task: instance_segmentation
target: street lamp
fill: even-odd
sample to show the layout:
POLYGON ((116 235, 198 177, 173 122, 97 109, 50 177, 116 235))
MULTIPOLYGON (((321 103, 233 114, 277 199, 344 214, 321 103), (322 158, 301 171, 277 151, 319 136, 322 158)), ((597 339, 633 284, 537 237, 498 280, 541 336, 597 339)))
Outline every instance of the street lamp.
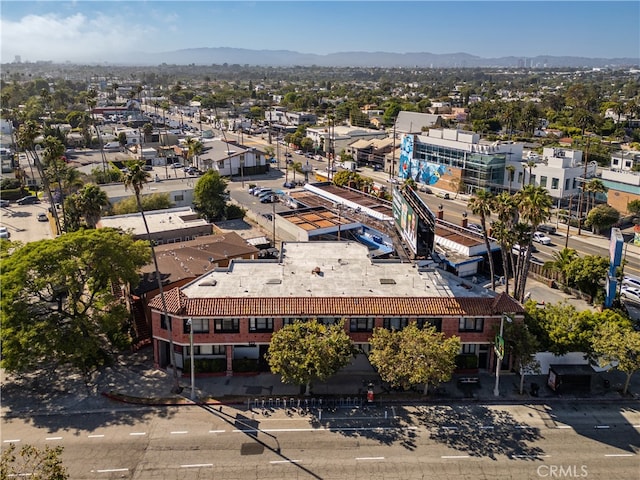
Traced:
POLYGON ((495 379, 494 396, 499 398, 499 377, 501 364, 504 357, 504 337, 503 339, 504 324, 505 318, 510 324, 512 320, 507 314, 502 314, 501 319, 499 336, 498 334, 495 339, 494 349, 496 356, 496 372, 495 379))
POLYGON ((193 323, 191 318, 187 319, 187 324, 189 328, 190 346, 190 363, 191 385, 191 399, 195 401, 195 378, 194 357, 194 353, 193 330, 193 323))

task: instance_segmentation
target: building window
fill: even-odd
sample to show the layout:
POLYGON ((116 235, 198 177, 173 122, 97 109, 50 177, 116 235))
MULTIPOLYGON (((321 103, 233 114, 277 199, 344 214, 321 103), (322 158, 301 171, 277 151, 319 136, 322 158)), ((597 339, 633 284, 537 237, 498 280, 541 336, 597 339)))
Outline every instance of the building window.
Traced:
POLYGON ((518 183, 520 183, 520 185, 523 181, 523 172, 518 172, 518 183))
POLYGON ((164 330, 168 330, 169 329, 169 325, 168 318, 170 322, 170 318, 163 314, 161 314, 160 317, 160 328, 164 330))
POLYGON ((215 333, 239 333, 239 319, 214 319, 214 329, 215 333))
POLYGON ((617 158, 613 158, 612 161, 613 166, 615 166, 619 165, 619 160, 617 158))
POLYGON ((392 330, 401 330, 408 325, 408 318, 385 318, 383 321, 383 325, 385 329, 392 330))
POLYGON ((297 317, 287 317, 283 318, 283 326, 292 325, 296 322, 298 321, 300 322, 304 322, 308 320, 309 319, 305 319, 297 317))
POLYGON ((484 318, 466 318, 462 317, 464 318, 460 318, 459 325, 459 332, 482 332, 483 330, 484 318))
POLYGON ((217 162, 218 169, 220 169, 224 168, 224 160, 222 160, 217 162))
POLYGON ((540 179, 540 186, 544 188, 546 188, 547 184, 547 176, 541 176, 540 179))
POLYGON ((326 326, 330 326, 335 324, 339 322, 341 318, 333 317, 318 317, 317 319, 318 323, 322 324, 326 326))
POLYGON ((249 332, 273 332, 273 318, 255 317, 249 319, 249 332))
POLYGON ((557 178, 552 178, 552 182, 551 187, 553 189, 558 189, 559 185, 559 179, 557 178))
POLYGON ((442 319, 440 318, 418 318, 417 320, 417 324, 418 328, 423 329, 426 327, 433 326, 435 327, 437 332, 441 332, 442 330, 442 319))
POLYGON ((350 321, 350 332, 372 332, 374 327, 374 318, 352 318, 350 321))
POLYGON ((477 344, 462 344, 461 349, 461 353, 464 354, 476 354, 477 352, 477 344))
MULTIPOLYGON (((193 333, 209 333, 209 319, 191 319, 193 329, 193 333)), ((189 330, 188 319, 183 319, 183 333, 186 334, 190 333, 189 330)))
POLYGON ((536 175, 531 175, 530 178, 530 183, 531 185, 535 185, 536 183, 536 175))
POLYGON ((178 195, 174 195, 174 202, 180 202, 184 201, 184 195, 182 194, 176 194, 178 195))

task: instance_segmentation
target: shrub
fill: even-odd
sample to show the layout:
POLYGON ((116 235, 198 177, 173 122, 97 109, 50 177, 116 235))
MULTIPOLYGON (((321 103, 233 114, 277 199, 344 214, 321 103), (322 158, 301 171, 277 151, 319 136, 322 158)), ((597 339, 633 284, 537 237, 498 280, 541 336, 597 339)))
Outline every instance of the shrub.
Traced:
POLYGON ((455 359, 456 369, 478 369, 478 357, 473 354, 458 354, 455 359))
POLYGON ((246 214, 246 209, 243 208, 234 204, 231 204, 226 206, 226 217, 228 220, 239 219, 243 219, 246 214))
POLYGON ((245 358, 243 359, 234 359, 232 366, 234 372, 256 372, 259 370, 258 363, 257 359, 251 359, 245 358))
MULTIPOLYGON (((195 373, 213 373, 222 372, 226 371, 226 359, 222 358, 195 358, 194 361, 195 373)), ((190 373, 190 368, 191 364, 189 356, 185 360, 183 370, 184 373, 190 373)))

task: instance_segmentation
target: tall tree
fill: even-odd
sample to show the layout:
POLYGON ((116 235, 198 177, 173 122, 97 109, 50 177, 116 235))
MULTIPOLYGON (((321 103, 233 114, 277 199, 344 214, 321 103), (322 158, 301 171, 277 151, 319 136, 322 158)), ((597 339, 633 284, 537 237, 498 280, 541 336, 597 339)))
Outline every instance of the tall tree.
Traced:
POLYGON ((176 365, 175 348, 173 342, 173 318, 169 316, 163 286, 161 275, 153 242, 141 202, 141 192, 144 184, 148 182, 150 178, 149 173, 143 169, 144 161, 136 160, 130 160, 124 163, 128 170, 124 177, 124 183, 125 189, 133 189, 140 214, 144 225, 154 264, 156 278, 164 315, 167 320, 170 349, 170 358, 173 368, 174 387, 173 391, 177 393, 183 389, 180 386, 176 365))
POLYGON ((199 156, 203 151, 203 144, 198 140, 193 137, 189 137, 186 141, 187 149, 187 161, 189 165, 193 165, 193 159, 196 158, 196 164, 197 168, 201 168, 198 161, 199 156))
POLYGON ((509 183, 509 188, 508 192, 511 193, 512 191, 512 184, 514 180, 514 177, 516 169, 514 165, 510 164, 505 167, 505 169, 508 173, 509 183))
POLYGON ((95 228, 103 213, 103 209, 110 204, 107 194, 99 186, 90 183, 85 185, 76 195, 75 198, 76 204, 80 213, 84 218, 88 226, 92 228, 95 228))
POLYGON ((487 190, 477 190, 474 197, 471 198, 468 203, 468 207, 474 215, 478 215, 480 218, 481 227, 489 264, 491 279, 491 286, 492 290, 495 290, 495 272, 493 256, 491 249, 489 237, 487 229, 487 219, 490 218, 495 198, 491 192, 487 190))
POLYGON ((283 382, 306 386, 305 393, 309 394, 312 380, 325 380, 350 363, 355 353, 354 347, 344 328, 344 320, 332 325, 325 325, 313 319, 308 321, 297 321, 275 332, 272 336, 267 355, 267 359, 272 373, 281 375, 283 382))
POLYGON ((578 257, 577 251, 574 249, 568 248, 564 248, 561 250, 552 253, 552 260, 545 262, 542 270, 558 274, 563 285, 568 286, 567 278, 569 265, 578 257))
POLYGON ((614 225, 620 220, 620 213, 614 208, 606 204, 601 204, 591 210, 588 214, 585 222, 585 226, 592 227, 594 232, 597 233, 614 225))
POLYGON ((534 373, 539 371, 539 363, 535 360, 534 356, 539 350, 540 345, 535 335, 529 331, 528 326, 523 322, 512 322, 505 325, 504 337, 515 361, 520 377, 519 392, 522 396, 524 389, 524 382, 525 376, 529 373, 534 373))
POLYGON ((195 210, 206 217, 208 221, 218 220, 224 216, 226 205, 225 194, 227 187, 227 181, 221 177, 217 171, 213 170, 208 170, 205 174, 200 177, 195 186, 194 191, 194 206, 195 210))
POLYGON ((607 192, 608 188, 604 184, 601 179, 597 178, 593 178, 587 182, 584 187, 585 192, 588 192, 590 201, 587 207, 587 211, 589 211, 596 206, 596 202, 595 202, 597 194, 601 193, 603 194, 607 192))
POLYGON ((27 243, 3 260, 3 270, 0 278, 3 290, 1 323, 3 334, 3 347, 2 366, 10 371, 21 372, 42 369, 53 371, 58 365, 68 365, 80 371, 87 379, 94 369, 111 362, 113 352, 129 346, 126 309, 112 294, 112 286, 126 284, 136 285, 139 281, 138 270, 149 262, 149 251, 144 242, 134 241, 132 237, 112 229, 76 231, 56 238, 27 243))
POLYGON ((407 389, 414 385, 424 384, 424 394, 428 392, 428 385, 436 386, 443 382, 449 381, 455 368, 455 357, 460 351, 461 345, 459 337, 455 336, 447 337, 432 326, 421 329, 415 323, 411 323, 406 327, 400 330, 394 331, 382 328, 376 328, 370 340, 372 349, 369 356, 370 362, 378 371, 382 379, 393 386, 407 389))
POLYGON ((632 375, 640 369, 640 332, 634 330, 628 323, 619 320, 606 322, 600 325, 593 336, 592 345, 594 352, 599 358, 600 367, 615 368, 626 374, 626 378, 622 393, 623 395, 627 394, 632 375))

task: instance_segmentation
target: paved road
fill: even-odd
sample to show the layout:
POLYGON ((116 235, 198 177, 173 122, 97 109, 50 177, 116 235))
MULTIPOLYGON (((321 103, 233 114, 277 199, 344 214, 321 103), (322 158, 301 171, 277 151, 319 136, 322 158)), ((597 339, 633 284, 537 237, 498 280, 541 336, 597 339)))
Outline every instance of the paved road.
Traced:
POLYGON ((310 414, 274 412, 250 412, 243 409, 202 407, 185 407, 155 410, 129 410, 70 415, 34 415, 27 419, 10 419, 3 424, 2 444, 63 445, 65 449, 63 457, 73 479, 120 478, 145 479, 197 479, 378 478, 385 479, 442 478, 512 479, 541 477, 553 466, 575 466, 592 478, 637 479, 640 442, 640 412, 635 408, 620 408, 610 404, 572 405, 494 406, 489 405, 374 408, 366 412, 343 410, 310 414))

